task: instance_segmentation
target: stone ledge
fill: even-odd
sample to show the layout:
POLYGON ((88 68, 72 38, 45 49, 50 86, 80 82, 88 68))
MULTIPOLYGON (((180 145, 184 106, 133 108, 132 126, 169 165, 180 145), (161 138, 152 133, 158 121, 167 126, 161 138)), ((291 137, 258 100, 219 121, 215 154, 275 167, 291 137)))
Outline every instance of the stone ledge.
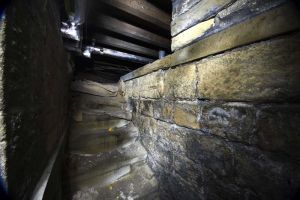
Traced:
MULTIPOLYGON (((198 41, 204 38, 233 26, 248 20, 273 9, 279 6, 285 6, 280 4, 286 3, 286 0, 276 0, 272 1, 268 0, 239 0, 234 2, 234 3, 218 13, 216 16, 211 19, 205 21, 195 22, 195 24, 172 38, 172 51, 177 50, 192 43, 193 42, 198 41)), ((284 17, 288 14, 284 12, 276 15, 277 19, 280 14, 284 17)), ((252 31, 259 32, 255 26, 252 31)), ((296 9, 291 7, 290 9, 293 13, 296 9)), ((274 28, 271 24, 269 28, 277 29, 277 27, 274 28)), ((243 29, 238 31, 244 31, 243 29)), ((259 26, 259 21, 257 23, 259 26)))
POLYGON ((260 42, 235 49, 216 56, 212 56, 197 62, 192 63, 165 70, 160 70, 135 79, 131 80, 125 82, 125 95, 135 97, 158 99, 162 98, 168 100, 183 100, 210 99, 232 101, 278 102, 289 101, 300 101, 300 90, 298 86, 300 83, 300 72, 298 67, 299 63, 300 51, 299 47, 300 41, 300 33, 294 33, 287 36, 278 37, 274 39, 260 42))
POLYGON ((174 36, 199 22, 210 18, 214 16, 221 10, 226 6, 234 1, 235 0, 221 0, 223 1, 215 0, 203 0, 198 3, 192 7, 188 11, 183 14, 182 14, 174 19, 173 20, 171 24, 171 35, 174 36))
POLYGON ((121 77, 124 82, 150 73, 161 69, 165 69, 196 60, 231 49, 241 46, 249 44, 272 37, 277 35, 295 31, 300 29, 299 12, 293 4, 285 4, 285 5, 271 10, 255 17, 228 28, 222 31, 209 36, 189 46, 177 51, 172 54, 136 70, 121 77))

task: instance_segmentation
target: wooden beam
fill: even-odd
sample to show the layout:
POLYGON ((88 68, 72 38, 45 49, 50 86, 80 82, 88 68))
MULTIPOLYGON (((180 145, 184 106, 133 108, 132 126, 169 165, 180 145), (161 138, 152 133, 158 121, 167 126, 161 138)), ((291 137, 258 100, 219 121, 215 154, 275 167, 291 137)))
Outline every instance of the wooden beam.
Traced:
POLYGON ((138 45, 122 40, 109 36, 99 33, 94 33, 91 38, 95 39, 96 43, 98 43, 102 45, 106 45, 110 47, 116 48, 136 53, 141 54, 155 58, 159 57, 158 56, 158 51, 148 48, 138 45))
POLYGON ((141 19, 145 22, 159 27, 165 30, 170 31, 171 16, 163 11, 144 0, 132 0, 128 1, 120 0, 99 0, 100 2, 115 8, 121 11, 134 16, 137 18, 141 19))
POLYGON ((99 47, 90 46, 86 46, 84 52, 83 50, 83 55, 86 57, 91 58, 91 57, 92 54, 96 54, 111 57, 122 60, 127 60, 132 62, 141 63, 149 63, 154 61, 154 60, 149 58, 136 55, 127 53, 125 52, 118 51, 111 49, 99 47))
POLYGON ((119 34, 125 36, 153 45, 168 50, 170 49, 170 40, 161 36, 132 25, 114 18, 109 16, 103 15, 98 15, 97 19, 90 25, 98 27, 99 28, 119 34))

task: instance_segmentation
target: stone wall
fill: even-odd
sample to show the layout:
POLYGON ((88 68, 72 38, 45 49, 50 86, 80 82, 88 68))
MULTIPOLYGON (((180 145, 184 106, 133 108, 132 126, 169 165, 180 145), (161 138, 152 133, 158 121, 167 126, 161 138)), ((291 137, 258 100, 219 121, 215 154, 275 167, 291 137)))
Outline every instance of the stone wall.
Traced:
POLYGON ((272 1, 268 0, 254 1, 241 0, 233 1, 189 1, 175 0, 173 3, 172 42, 174 53, 160 60, 156 61, 122 77, 122 85, 125 96, 132 107, 134 124, 139 128, 141 140, 148 152, 148 163, 154 171, 159 181, 162 199, 208 199, 212 200, 225 199, 299 199, 300 186, 300 103, 300 68, 300 25, 299 20, 300 12, 294 1, 272 1))
POLYGON ((3 118, 1 128, 1 176, 8 188, 9 194, 15 199, 29 199, 33 194, 33 192, 57 145, 67 128, 68 91, 70 71, 68 61, 68 57, 63 47, 60 31, 60 16, 57 1, 46 1, 34 0, 28 1, 16 0, 11 2, 6 11, 6 17, 2 23, 1 46, 1 97, 3 104, 1 108, 3 118))

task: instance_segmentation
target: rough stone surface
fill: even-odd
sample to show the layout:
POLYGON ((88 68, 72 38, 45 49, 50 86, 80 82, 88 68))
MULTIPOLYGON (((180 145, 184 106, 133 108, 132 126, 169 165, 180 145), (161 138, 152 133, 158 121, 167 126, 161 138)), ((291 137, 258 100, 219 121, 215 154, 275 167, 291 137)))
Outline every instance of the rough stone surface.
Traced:
MULTIPOLYGON (((68 97, 70 73, 69 68, 68 57, 63 47, 60 32, 60 18, 57 5, 55 1, 41 1, 35 0, 28 2, 18 0, 12 2, 6 11, 6 25, 4 30, 5 36, 3 42, 5 45, 5 49, 2 55, 3 61, 1 64, 1 70, 4 78, 1 87, 3 90, 5 109, 4 108, 5 136, 5 141, 7 142, 6 155, 6 170, 8 190, 13 199, 30 199, 33 191, 37 184, 60 138, 67 128, 68 122, 68 97)), ((55 199, 60 199, 58 191, 55 199)), ((61 183, 56 181, 55 186, 61 183)))
POLYGON ((172 51, 174 51, 187 45, 190 44, 197 39, 205 35, 206 32, 213 26, 214 26, 214 19, 209 19, 209 20, 202 22, 188 29, 174 37, 172 39, 171 47, 172 51))
MULTIPOLYGON (((273 199, 278 200, 299 199, 300 168, 299 105, 300 90, 299 52, 299 10, 292 2, 264 0, 260 1, 238 0, 222 11, 213 13, 214 25, 203 34, 198 42, 175 52, 173 54, 137 70, 123 77, 125 91, 129 90, 127 98, 133 113, 132 121, 139 130, 141 141, 148 153, 147 163, 151 168, 160 184, 159 193, 161 199, 205 199, 209 200, 240 199, 273 199), (152 93, 160 95, 132 95, 141 94, 139 87, 147 88, 158 83, 157 75, 163 89, 152 93), (141 84, 146 76, 145 86, 141 84), (125 87, 138 85, 130 89, 125 87)), ((178 14, 174 19, 179 19, 205 1, 183 1, 178 0, 172 2, 183 7, 174 8, 178 14)), ((193 40, 193 35, 186 34, 187 41, 193 40)), ((190 20, 182 20, 183 25, 188 25, 190 20)), ((201 17, 204 13, 197 12, 194 16, 201 17)))
POLYGON ((201 0, 172 0, 172 20, 176 19, 179 16, 184 13, 188 11, 201 0))
POLYGON ((189 65, 184 65, 176 68, 167 70, 164 75, 164 98, 171 99, 175 99, 179 98, 186 99, 192 99, 196 97, 196 92, 195 94, 197 82, 196 64, 187 64, 189 65))
POLYGON ((300 84, 299 75, 300 77, 299 63, 300 51, 299 47, 300 41, 300 34, 295 34, 288 37, 284 37, 268 41, 255 44, 226 53, 222 54, 203 60, 198 63, 198 72, 199 76, 198 89, 200 98, 211 99, 239 100, 246 101, 286 101, 299 99, 300 91, 298 85, 300 84))
MULTIPOLYGON (((293 155, 289 155, 279 149, 270 151, 262 147, 259 143, 250 145, 243 142, 231 141, 208 132, 208 128, 201 130, 194 130, 178 126, 148 117, 142 116, 137 117, 136 123, 140 129, 141 139, 148 152, 148 163, 155 172, 161 187, 161 195, 167 195, 172 199, 182 199, 184 196, 190 199, 223 199, 228 197, 230 199, 245 199, 249 198, 260 199, 268 199, 270 196, 273 199, 293 199, 297 194, 300 174, 299 167, 299 149, 293 149, 293 152, 298 152, 298 158, 293 155)), ((257 119, 250 119, 256 117, 251 115, 238 118, 241 122, 237 122, 237 115, 247 109, 253 110, 252 106, 232 105, 223 109, 230 113, 228 117, 230 122, 225 126, 230 129, 223 129, 224 132, 239 126, 237 123, 247 126, 247 121, 258 120, 257 126, 264 122, 265 118, 270 118, 276 120, 280 116, 286 120, 273 129, 279 129, 282 125, 292 123, 297 124, 295 117, 299 118, 297 113, 290 112, 289 119, 285 113, 286 108, 271 106, 262 106, 261 110, 255 109, 258 114, 257 119), (269 114, 270 110, 278 110, 277 114, 269 114)), ((287 130, 283 126, 279 141, 284 137, 289 138, 286 134, 288 132, 296 137, 298 130, 287 130)), ((271 133, 273 132, 267 128, 263 130, 257 130, 271 133)), ((212 105, 212 110, 218 105, 212 105)), ((254 131, 252 136, 257 137, 254 131)), ((247 127, 242 131, 247 132, 247 127)), ((264 141, 264 139, 260 138, 258 140, 264 141)), ((207 119, 208 124, 211 119, 207 119)), ((290 142, 286 140, 288 146, 290 142)))

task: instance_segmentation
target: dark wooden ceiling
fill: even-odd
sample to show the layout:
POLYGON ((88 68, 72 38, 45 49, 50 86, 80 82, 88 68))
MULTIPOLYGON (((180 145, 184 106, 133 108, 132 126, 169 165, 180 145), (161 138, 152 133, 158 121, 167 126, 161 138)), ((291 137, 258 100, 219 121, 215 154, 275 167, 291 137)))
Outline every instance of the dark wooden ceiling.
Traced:
MULTIPOLYGON (((158 51, 163 50, 167 55, 170 51, 170 45, 171 37, 170 33, 171 13, 171 0, 88 0, 87 11, 85 23, 81 26, 82 34, 81 49, 85 46, 92 46, 110 49, 153 60, 158 59, 158 51)), ((76 65, 78 70, 88 71, 95 74, 103 74, 108 73, 118 77, 146 64, 148 62, 139 62, 129 59, 120 58, 116 56, 97 55, 92 54, 91 58, 86 58, 79 54, 74 55, 76 65)))

